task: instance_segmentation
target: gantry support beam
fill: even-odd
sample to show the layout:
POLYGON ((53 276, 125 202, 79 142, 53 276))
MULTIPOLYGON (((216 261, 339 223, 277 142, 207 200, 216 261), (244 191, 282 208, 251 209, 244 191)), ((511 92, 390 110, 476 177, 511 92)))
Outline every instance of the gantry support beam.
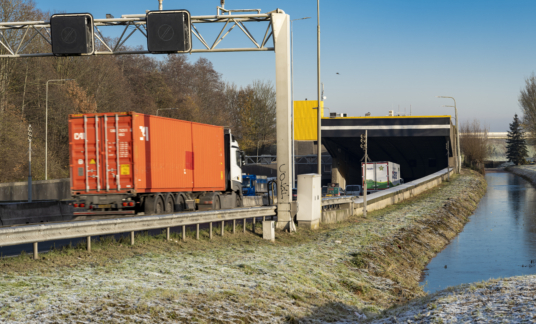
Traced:
MULTIPOLYGON (((274 47, 266 46, 273 37, 272 16, 275 13, 259 14, 226 14, 211 16, 193 16, 191 23, 192 34, 200 43, 202 47, 192 48, 191 53, 222 52, 267 51, 275 51, 274 47), (237 48, 221 48, 221 44, 233 30, 240 31, 248 38, 252 45, 251 47, 237 48), (197 26, 204 24, 213 24, 215 23, 225 24, 218 35, 212 42, 207 41, 197 26), (267 22, 267 28, 263 37, 255 37, 246 26, 246 24, 267 22)), ((93 55, 151 54, 145 50, 131 50, 125 49, 124 44, 135 34, 142 34, 146 39, 147 35, 145 15, 123 15, 122 18, 94 19, 94 26, 95 42, 97 49, 93 55), (120 38, 112 43, 111 38, 105 37, 104 30, 111 27, 123 29, 120 38)), ((29 21, 25 22, 0 22, 0 48, 5 51, 0 56, 13 58, 22 57, 33 57, 54 56, 51 50, 45 53, 29 52, 32 48, 28 45, 39 41, 43 41, 51 46, 50 21, 29 21)), ((249 11, 261 12, 257 8, 249 11)))

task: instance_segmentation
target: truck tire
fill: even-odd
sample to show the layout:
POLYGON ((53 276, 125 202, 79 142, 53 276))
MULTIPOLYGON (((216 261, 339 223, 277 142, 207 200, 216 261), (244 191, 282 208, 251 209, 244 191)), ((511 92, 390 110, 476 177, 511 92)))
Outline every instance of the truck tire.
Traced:
POLYGON ((167 213, 172 213, 174 212, 174 208, 175 206, 173 194, 168 193, 168 194, 165 195, 164 204, 164 211, 167 215, 167 213))
POLYGON ((161 195, 159 194, 153 194, 155 195, 148 196, 145 198, 144 209, 145 215, 155 215, 162 214, 164 211, 164 203, 161 195))
POLYGON ((177 212, 181 212, 186 210, 186 206, 184 196, 180 194, 177 194, 175 197, 175 202, 174 211, 177 212))

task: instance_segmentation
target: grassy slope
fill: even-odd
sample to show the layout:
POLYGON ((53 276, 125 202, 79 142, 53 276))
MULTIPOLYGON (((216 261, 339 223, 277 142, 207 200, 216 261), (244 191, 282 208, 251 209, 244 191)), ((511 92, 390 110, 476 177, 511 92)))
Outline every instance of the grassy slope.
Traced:
POLYGON ((460 231, 485 191, 485 179, 475 173, 466 170, 463 175, 418 197, 370 214, 368 219, 354 218, 342 223, 323 226, 316 232, 300 229, 297 234, 277 233, 277 243, 269 243, 252 233, 218 236, 211 241, 206 240, 208 232, 200 242, 190 239, 185 243, 175 241, 167 242, 161 237, 138 236, 134 247, 123 241, 104 240, 94 244, 92 254, 85 252, 83 246, 52 252, 39 261, 29 261, 29 256, 0 260, 0 321, 46 322, 83 320, 131 322, 142 320, 153 322, 241 322, 248 323, 271 322, 312 322, 358 319, 356 312, 373 314, 424 294, 418 283, 422 267, 460 231))

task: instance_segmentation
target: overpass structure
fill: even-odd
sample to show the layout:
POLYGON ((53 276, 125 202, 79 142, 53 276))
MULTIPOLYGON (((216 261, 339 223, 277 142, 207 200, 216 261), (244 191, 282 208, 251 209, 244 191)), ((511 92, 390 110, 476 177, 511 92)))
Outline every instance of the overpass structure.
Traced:
MULTIPOLYGON (((361 184, 361 163, 365 152, 361 149, 360 136, 368 130, 368 155, 373 162, 390 161, 400 165, 402 178, 407 182, 419 179, 449 167, 453 168, 457 166, 456 128, 451 121, 451 116, 380 116, 323 118, 321 122, 322 143, 332 157, 332 182, 337 183, 343 187, 349 184, 361 184)), ((316 119, 314 115, 316 110, 312 101, 295 103, 295 116, 300 119, 295 121, 296 127, 295 140, 316 141, 316 119)), ((341 116, 333 113, 329 115, 341 116)))

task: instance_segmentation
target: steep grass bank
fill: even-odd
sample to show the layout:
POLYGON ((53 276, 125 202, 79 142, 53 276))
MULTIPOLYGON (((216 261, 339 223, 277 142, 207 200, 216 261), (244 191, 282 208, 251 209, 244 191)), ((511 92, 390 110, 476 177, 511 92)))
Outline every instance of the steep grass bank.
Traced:
POLYGON ((397 205, 369 214, 369 218, 352 218, 346 222, 323 226, 316 232, 301 229, 295 234, 278 232, 276 243, 265 242, 255 233, 216 236, 213 241, 189 239, 186 243, 175 241, 167 242, 161 237, 138 236, 134 247, 109 239, 94 245, 91 255, 84 251, 83 245, 45 255, 43 260, 31 262, 28 256, 0 260, 0 322, 75 322, 79 321, 118 322, 250 323, 355 321, 362 318, 361 314, 375 315, 392 306, 424 294, 417 281, 425 264, 460 231, 485 192, 486 185, 483 177, 471 171, 465 171, 450 182, 397 205))

